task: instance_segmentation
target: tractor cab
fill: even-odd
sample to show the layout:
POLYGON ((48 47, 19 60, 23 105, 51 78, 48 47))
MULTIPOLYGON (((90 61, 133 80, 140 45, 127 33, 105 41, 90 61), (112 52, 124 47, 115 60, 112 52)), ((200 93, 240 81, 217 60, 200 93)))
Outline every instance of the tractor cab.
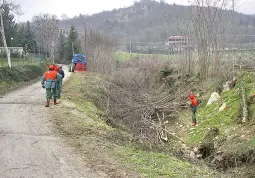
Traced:
POLYGON ((69 66, 69 72, 85 72, 86 70, 86 56, 82 54, 74 54, 72 59, 72 63, 69 66))

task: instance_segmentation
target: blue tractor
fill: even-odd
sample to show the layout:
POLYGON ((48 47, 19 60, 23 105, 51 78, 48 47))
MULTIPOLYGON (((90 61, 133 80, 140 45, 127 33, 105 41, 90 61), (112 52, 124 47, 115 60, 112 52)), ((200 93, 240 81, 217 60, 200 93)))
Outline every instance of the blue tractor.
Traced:
POLYGON ((72 63, 69 66, 69 72, 85 72, 86 70, 86 56, 82 54, 74 54, 72 59, 72 63))

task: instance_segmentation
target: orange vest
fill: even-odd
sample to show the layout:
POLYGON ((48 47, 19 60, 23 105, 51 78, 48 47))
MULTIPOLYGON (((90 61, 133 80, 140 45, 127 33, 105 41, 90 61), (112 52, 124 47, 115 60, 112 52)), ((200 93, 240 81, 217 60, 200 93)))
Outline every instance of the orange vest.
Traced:
POLYGON ((57 80, 57 74, 59 74, 55 71, 49 71, 45 73, 45 79, 46 81, 50 79, 55 80, 57 80))
POLYGON ((194 99, 191 99, 192 106, 198 106, 198 101, 195 97, 194 99))

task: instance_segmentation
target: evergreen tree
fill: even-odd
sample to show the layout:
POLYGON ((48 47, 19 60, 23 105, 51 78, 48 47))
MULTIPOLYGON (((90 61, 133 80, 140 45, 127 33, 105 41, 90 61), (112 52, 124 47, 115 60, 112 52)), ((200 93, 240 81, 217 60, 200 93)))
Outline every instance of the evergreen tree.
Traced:
POLYGON ((63 62, 63 61, 65 58, 65 36, 61 34, 60 34, 59 38, 58 51, 58 57, 59 61, 61 61, 62 64, 63 62))
POLYGON ((19 24, 16 37, 15 42, 16 42, 16 46, 19 47, 23 47, 23 44, 25 33, 26 24, 24 23, 20 24, 19 24))
POLYGON ((81 52, 81 43, 78 38, 78 34, 74 26, 72 25, 70 29, 69 35, 68 36, 66 48, 65 53, 66 53, 65 56, 67 61, 70 61, 72 58, 73 54, 77 54, 81 52))
POLYGON ((37 46, 36 41, 31 28, 30 22, 28 21, 26 25, 26 27, 24 31, 24 37, 22 43, 22 45, 26 52, 34 53, 37 52, 37 46))
POLYGON ((23 47, 25 52, 35 53, 39 50, 36 49, 38 48, 37 45, 35 38, 35 37, 31 28, 30 22, 28 20, 28 22, 19 26, 16 38, 16 42, 17 46, 22 47, 23 47))

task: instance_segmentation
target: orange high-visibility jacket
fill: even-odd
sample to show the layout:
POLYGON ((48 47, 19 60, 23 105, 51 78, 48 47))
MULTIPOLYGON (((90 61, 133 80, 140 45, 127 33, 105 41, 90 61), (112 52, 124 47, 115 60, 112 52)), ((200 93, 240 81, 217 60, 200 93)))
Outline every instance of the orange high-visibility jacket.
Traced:
POLYGON ((51 79, 55 81, 57 80, 57 74, 59 74, 55 71, 49 71, 45 73, 45 81, 49 81, 47 80, 51 79))
POLYGON ((191 101, 191 105, 194 106, 198 106, 198 100, 195 98, 194 98, 189 101, 191 101))
POLYGON ((41 83, 43 86, 44 84, 46 88, 52 88, 52 89, 56 88, 57 82, 59 82, 62 78, 62 76, 55 71, 49 71, 45 73, 41 80, 41 83))

